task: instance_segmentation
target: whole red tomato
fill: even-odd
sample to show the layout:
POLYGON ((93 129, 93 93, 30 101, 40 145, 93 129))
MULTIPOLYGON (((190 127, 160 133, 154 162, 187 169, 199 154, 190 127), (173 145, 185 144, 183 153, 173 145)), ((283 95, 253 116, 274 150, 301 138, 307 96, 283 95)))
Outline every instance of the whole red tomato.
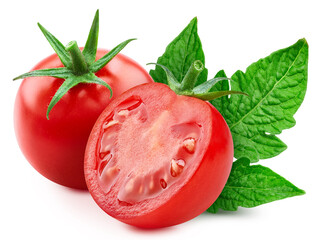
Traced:
POLYGON ((85 165, 84 170, 88 188, 96 203, 108 214, 123 222, 139 227, 150 228, 170 226, 184 222, 202 213, 216 200, 225 185, 231 169, 233 158, 233 144, 230 131, 225 121, 221 115, 210 103, 191 97, 178 95, 167 86, 160 83, 150 83, 141 85, 128 90, 109 104, 97 120, 89 138, 85 155, 85 165))
POLYGON ((97 48, 99 20, 99 11, 97 10, 94 19, 86 44, 84 48, 79 49, 75 40, 65 46, 43 27, 39 24, 41 30, 53 48, 57 52, 37 64, 31 72, 21 75, 15 79, 25 78, 22 83, 17 93, 14 110, 14 123, 16 135, 19 145, 26 158, 36 170, 49 179, 62 185, 74 188, 86 189, 83 166, 85 148, 89 134, 96 120, 104 108, 109 104, 111 92, 114 98, 130 88, 143 83, 148 83, 153 81, 146 71, 134 61, 124 55, 118 54, 132 39, 123 42, 110 51, 103 50, 97 48))
MULTIPOLYGON (((48 77, 31 77, 24 79, 17 93, 14 110, 14 123, 16 135, 19 145, 26 158, 36 170, 49 179, 64 186, 85 189, 86 185, 84 180, 83 163, 85 148, 89 134, 97 118, 110 101, 125 91, 132 87, 143 83, 152 82, 151 78, 145 70, 135 62, 124 55, 118 54, 115 58, 99 71, 95 74, 109 84, 113 91, 113 98, 109 98, 110 92, 106 87, 96 84, 87 84, 81 83, 68 91, 54 107, 50 113, 50 120, 46 118, 47 109, 52 97, 64 81, 63 79, 48 77)), ((55 68, 63 66, 58 56, 54 54, 36 65, 33 69, 55 68)), ((97 60, 107 52, 104 50, 97 50, 97 60)))

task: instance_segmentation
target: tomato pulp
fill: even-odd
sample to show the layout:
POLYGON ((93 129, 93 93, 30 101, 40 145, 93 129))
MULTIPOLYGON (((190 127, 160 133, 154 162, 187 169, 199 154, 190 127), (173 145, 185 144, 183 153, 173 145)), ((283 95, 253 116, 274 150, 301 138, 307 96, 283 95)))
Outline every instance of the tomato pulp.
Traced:
POLYGON ((225 121, 219 112, 209 103, 195 98, 176 95, 168 86, 158 83, 151 83, 132 88, 110 103, 98 119, 91 133, 87 146, 85 155, 84 168, 87 185, 92 196, 98 205, 108 214, 123 222, 136 226, 146 228, 166 227, 184 222, 202 213, 216 200, 223 188, 229 175, 233 159, 233 144, 230 131, 225 121))
MULTIPOLYGON (((47 121, 46 114, 47 108, 53 96, 64 80, 51 77, 31 77, 24 79, 20 86, 15 102, 14 115, 14 123, 16 135, 20 148, 27 159, 35 169, 47 178, 59 184, 69 187, 83 189, 87 189, 84 176, 83 165, 85 148, 90 132, 96 120, 100 114, 109 103, 114 98, 130 88, 143 83, 148 83, 153 81, 146 71, 134 61, 119 53, 117 56, 104 67, 96 73, 96 76, 102 79, 109 84, 113 91, 113 98, 109 98, 110 94, 109 90, 104 86, 93 84, 85 84, 81 83, 68 91, 54 107, 50 114, 50 119, 47 121)), ((51 68, 63 67, 57 55, 53 54, 36 65, 33 70, 51 68)), ((96 59, 100 58, 108 52, 106 50, 98 49, 96 59)))

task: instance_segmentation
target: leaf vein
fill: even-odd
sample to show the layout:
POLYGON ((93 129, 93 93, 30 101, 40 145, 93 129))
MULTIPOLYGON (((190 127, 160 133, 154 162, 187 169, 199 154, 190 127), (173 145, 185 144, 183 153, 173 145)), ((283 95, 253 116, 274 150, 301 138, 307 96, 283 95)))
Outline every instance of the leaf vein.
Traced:
POLYGON ((258 104, 257 104, 249 111, 238 121, 230 126, 230 129, 232 129, 239 124, 250 114, 261 105, 264 100, 273 92, 275 88, 287 75, 290 70, 295 64, 296 61, 300 55, 304 46, 305 46, 305 41, 297 54, 296 58, 294 60, 285 73, 274 85, 270 91, 262 98, 258 104))

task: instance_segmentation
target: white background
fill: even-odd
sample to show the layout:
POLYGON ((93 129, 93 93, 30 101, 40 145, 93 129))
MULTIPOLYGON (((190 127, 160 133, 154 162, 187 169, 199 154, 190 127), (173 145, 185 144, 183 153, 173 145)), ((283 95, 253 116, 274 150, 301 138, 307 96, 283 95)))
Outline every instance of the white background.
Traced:
POLYGON ((1 156, 0 239, 151 239, 271 239, 317 239, 318 192, 317 179, 318 158, 317 123, 318 97, 316 93, 318 86, 318 16, 315 1, 242 1, 163 1, 65 1, 22 1, 13 0, 0 2, 0 42, 0 61, 1 81, 0 94, 1 114, 0 135, 1 156), (275 202, 251 209, 240 209, 236 212, 225 212, 215 215, 205 213, 189 222, 173 227, 156 230, 140 230, 116 221, 100 210, 87 192, 68 189, 53 183, 43 177, 32 168, 19 150, 15 139, 13 127, 13 104, 20 82, 13 82, 12 78, 27 71, 43 58, 53 53, 51 48, 36 25, 38 21, 65 44, 72 40, 77 40, 80 46, 84 45, 96 8, 100 8, 100 30, 99 47, 111 48, 120 42, 132 37, 139 38, 124 49, 123 53, 134 59, 147 69, 146 63, 153 62, 163 53, 166 46, 189 22, 193 17, 197 16, 199 31, 206 57, 206 64, 211 78, 219 69, 224 69, 230 77, 238 69, 245 70, 248 65, 274 51, 291 45, 301 38, 306 37, 310 47, 308 90, 304 102, 295 116, 297 123, 295 127, 284 131, 279 137, 288 145, 288 149, 276 158, 261 162, 306 191, 306 195, 275 202))

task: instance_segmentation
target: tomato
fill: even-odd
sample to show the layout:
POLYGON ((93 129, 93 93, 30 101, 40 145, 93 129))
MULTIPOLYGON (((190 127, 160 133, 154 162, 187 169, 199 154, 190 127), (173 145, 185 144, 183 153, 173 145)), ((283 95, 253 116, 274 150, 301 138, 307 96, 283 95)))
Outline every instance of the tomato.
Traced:
MULTIPOLYGON (((69 90, 54 107, 51 112, 49 121, 46 117, 47 108, 53 96, 65 79, 51 77, 30 77, 23 80, 17 93, 14 110, 14 123, 16 135, 20 148, 27 159, 36 170, 47 178, 59 184, 69 187, 83 189, 87 189, 84 177, 83 164, 85 148, 90 132, 97 118, 104 109, 110 102, 110 91, 104 86, 96 84, 87 84, 81 83, 69 90)), ((151 78, 145 70, 135 62, 122 54, 119 54, 104 67, 95 74, 100 78, 110 85, 113 91, 113 98, 132 87, 144 83, 152 82, 151 78)), ((64 67, 58 56, 54 54, 45 59, 35 66, 33 70, 51 68, 64 67)), ((106 50, 98 49, 96 58, 99 59, 107 52, 106 50)))
POLYGON ((205 211, 217 198, 225 185, 231 169, 233 158, 233 144, 230 131, 225 121, 219 112, 209 103, 192 97, 177 95, 166 85, 159 83, 150 83, 141 85, 130 89, 110 103, 102 113, 96 122, 90 135, 86 149, 84 164, 85 175, 88 188, 96 203, 109 215, 125 223, 144 228, 153 228, 170 226, 184 222, 191 219, 205 211))

